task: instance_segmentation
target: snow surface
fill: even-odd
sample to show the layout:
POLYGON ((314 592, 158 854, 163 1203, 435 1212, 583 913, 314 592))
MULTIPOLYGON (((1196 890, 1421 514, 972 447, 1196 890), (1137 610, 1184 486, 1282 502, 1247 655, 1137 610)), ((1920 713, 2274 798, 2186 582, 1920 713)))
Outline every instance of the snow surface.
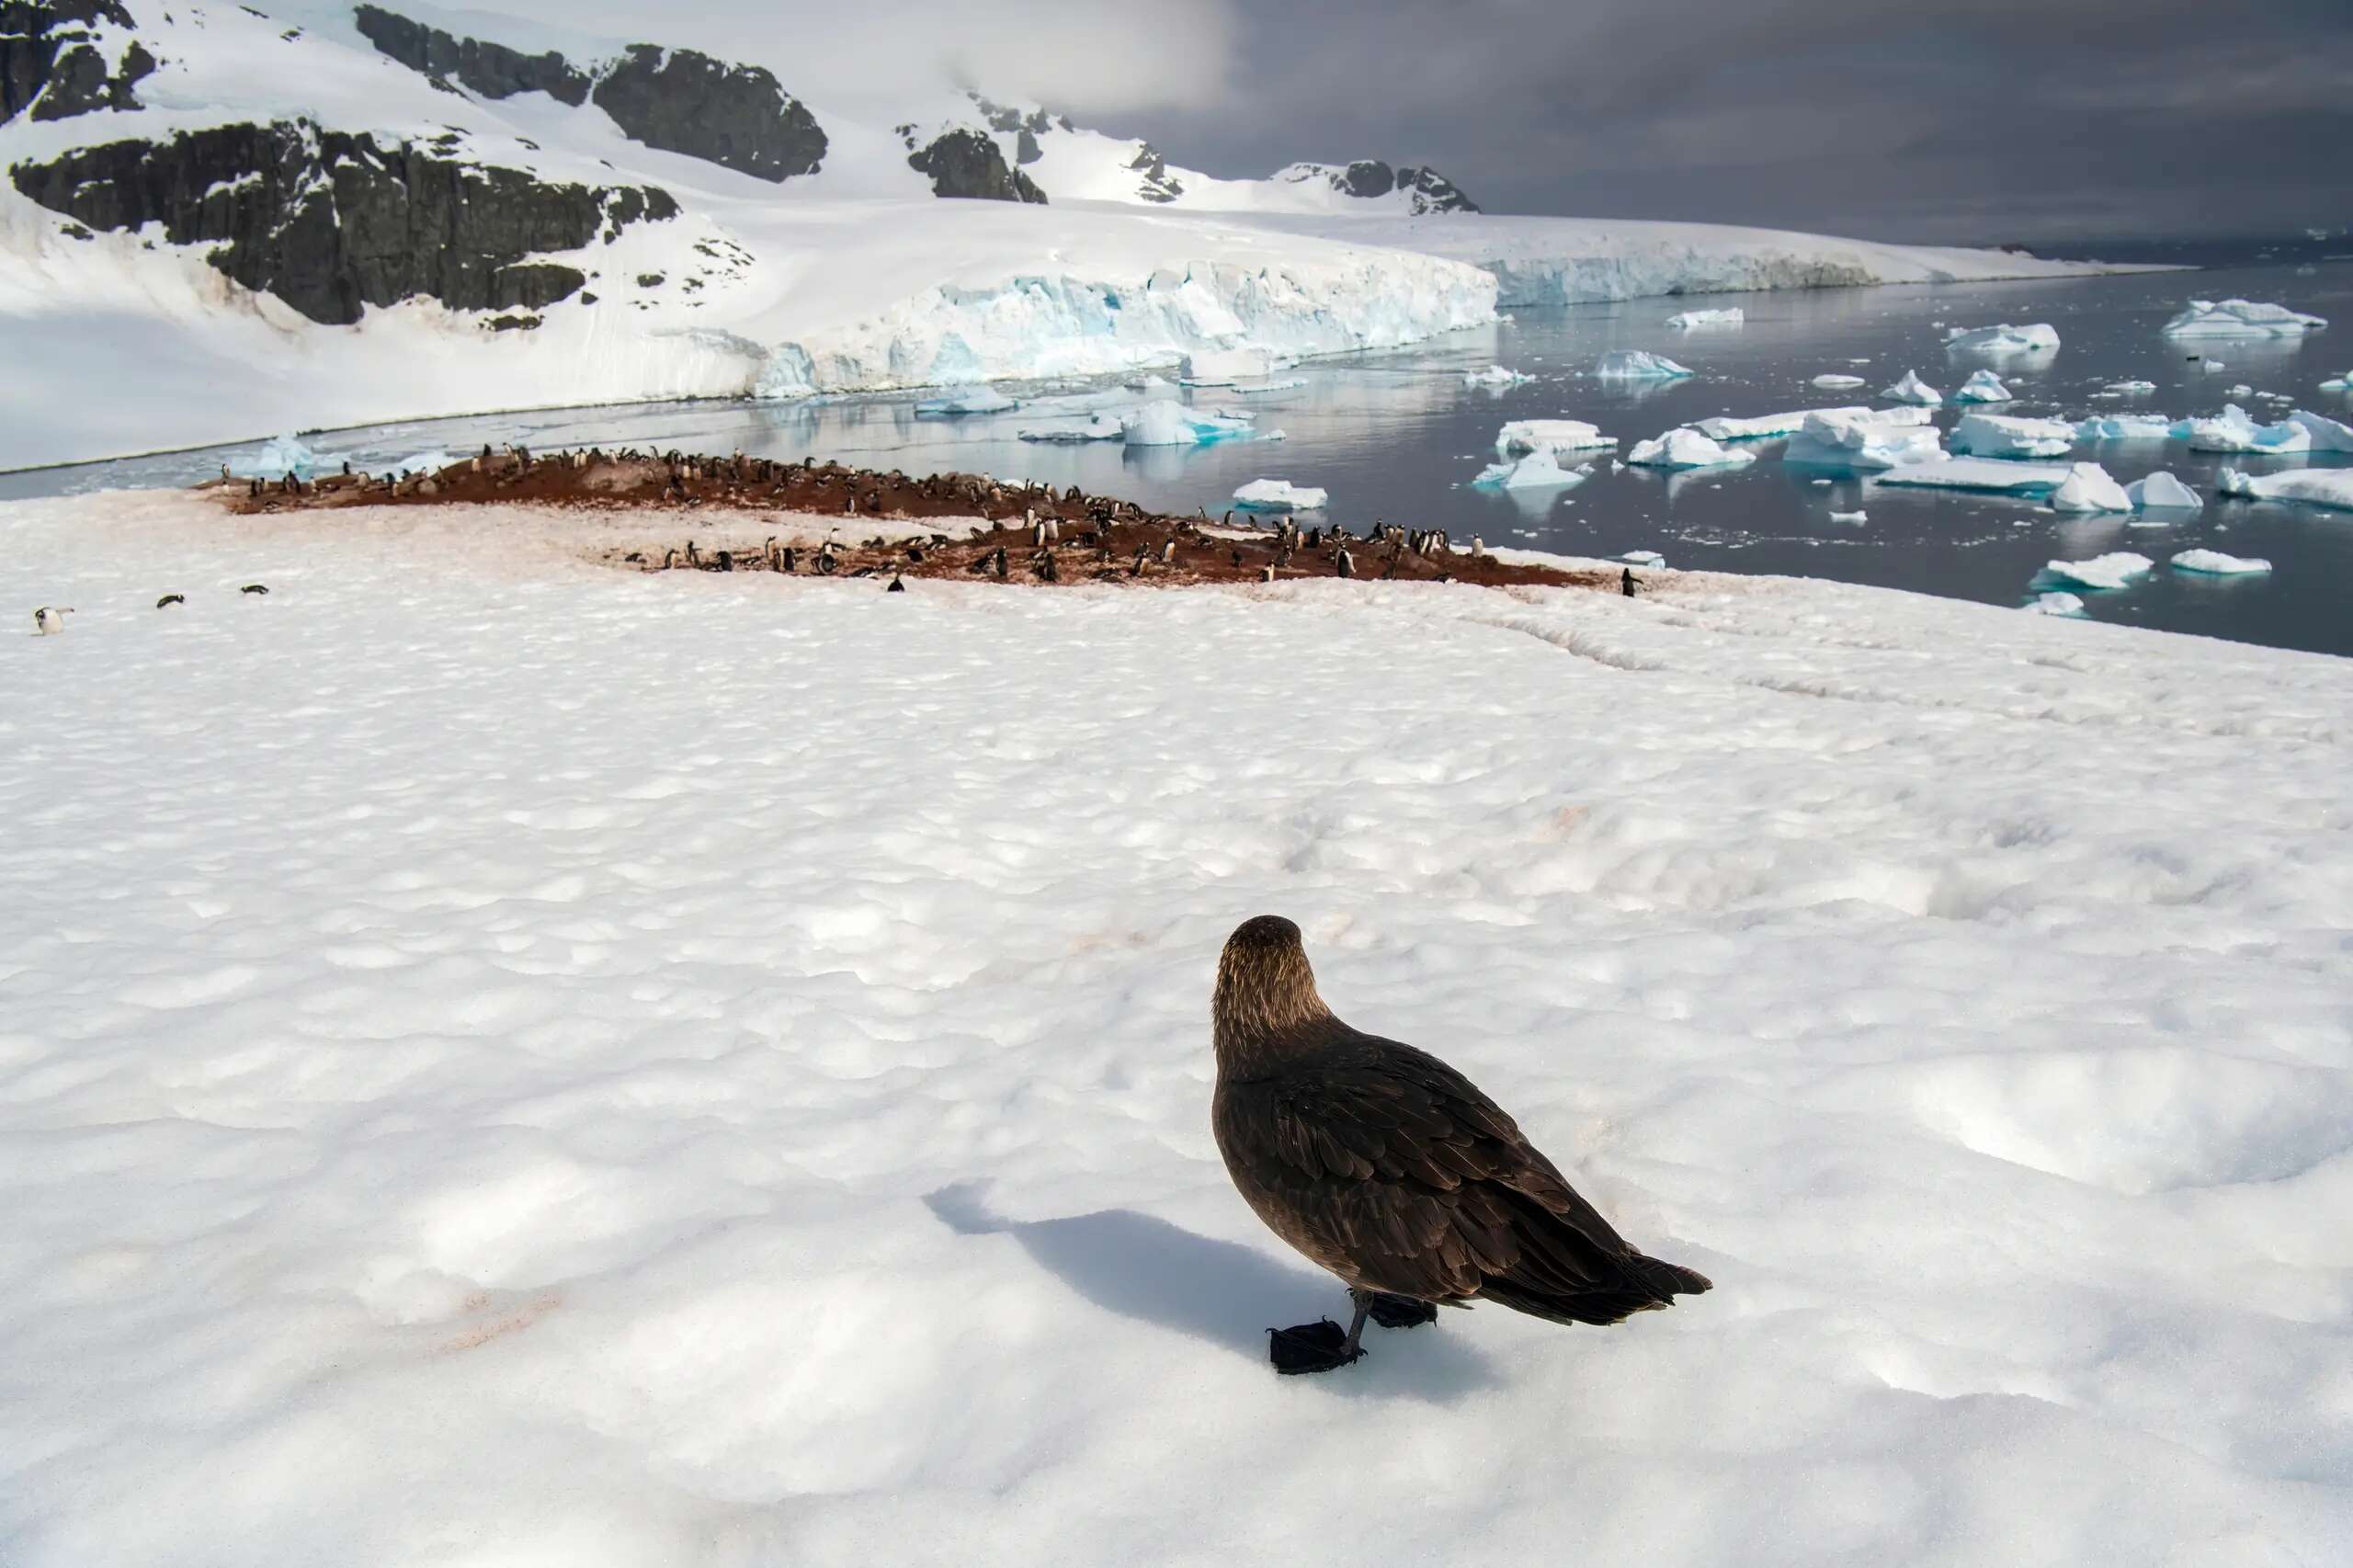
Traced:
POLYGON ((1635 444, 1624 459, 1629 465, 1677 469, 1749 465, 1757 460, 1753 450, 1723 446, 1694 428, 1679 427, 1635 444))
POLYGON ((2177 424, 2173 434, 2186 440, 2192 450, 2211 452, 2283 454, 2305 451, 2313 446, 2313 431, 2292 420, 2258 426, 2240 404, 2230 403, 2216 416, 2188 418, 2177 424))
POLYGON ((2256 303, 2235 299, 2218 301, 2191 300, 2186 309, 2168 321, 2162 330, 2165 335, 2184 337, 2244 337, 2294 336, 2327 325, 2325 318, 2294 312, 2276 303, 2256 303))
POLYGON ((1745 324, 1745 310, 1739 307, 1692 310, 1677 312, 1665 319, 1665 324, 1669 327, 1685 329, 1710 326, 1735 325, 1745 324))
POLYGON ((1321 509, 1328 503, 1328 492, 1323 488, 1296 486, 1284 480, 1262 479, 1246 483, 1233 491, 1233 504, 1242 508, 1267 511, 1287 511, 1321 509))
POLYGON ((1670 358, 1645 350, 1613 350, 1601 355, 1593 374, 1600 378, 1661 380, 1688 377, 1694 373, 1670 358))
POLYGON ((2049 504, 2054 512, 2068 513, 2120 512, 2133 510, 2133 503, 2124 488, 2098 463, 2079 462, 2072 464, 2066 480, 2050 495, 2049 504))
POLYGON ((1662 574, 1639 597, 1332 582, 1187 594, 611 574, 525 553, 530 514, 354 514, 228 523, 174 497, 118 495, 0 508, 14 581, 82 610, 65 637, 0 639, 5 1043, 0 1538, 20 1568, 413 1563, 1509 1562, 1551 1541, 1598 1562, 1676 1564, 2330 1564, 2353 1533, 2345 1278, 2353 1263, 2353 1052, 2344 997, 2353 663, 1838 585, 1662 574), (1268 1235, 1233 1193, 1208 1131, 1207 990, 1226 931, 1263 909, 1302 920, 1325 994, 1355 1024, 1439 1051, 1472 1074, 1630 1237, 1713 1276, 1715 1291, 1614 1330, 1563 1329, 1490 1307, 1391 1335, 1339 1378, 1279 1381, 1265 1367, 1265 1326, 1344 1310, 1336 1287, 1268 1235))
POLYGON ((1882 390, 1880 395, 1903 402, 1932 406, 1942 403, 1942 393, 1920 380, 1915 371, 1908 369, 1898 382, 1882 390))
POLYGON ((2014 401, 2014 396, 1991 369, 1980 369, 1974 372, 1953 395, 1953 401, 1960 403, 1994 403, 2014 401))
POLYGON ((2156 471, 2124 486, 2125 494, 2134 510, 2198 511, 2203 508, 2203 499, 2191 488, 2167 471, 2156 471))
POLYGON ((2268 574, 2272 570, 2269 561, 2258 558, 2242 558, 2206 549, 2194 549, 2176 553, 2169 562, 2176 570, 2196 574, 2216 575, 2238 575, 2268 574))
POLYGON ((2003 356, 2055 351, 2061 344, 2055 329, 2046 323, 2019 326, 2006 324, 1972 329, 1955 327, 1948 330, 1944 346, 1949 351, 1980 353, 2003 356))
POLYGON ((1824 373, 1813 378, 1811 384, 1819 389, 1829 390, 1842 390, 1866 385, 1865 378, 1842 373, 1824 373))
POLYGON ((2037 459, 2064 456, 2075 441, 2075 426, 2064 421, 1972 413, 1963 416, 1949 434, 1950 450, 1957 454, 1995 458, 2037 459))
POLYGON ((2220 493, 2252 499, 2301 501, 2326 508, 2353 510, 2353 469, 2302 470, 2263 475, 2225 468, 2218 475, 2217 488, 2220 493))
POLYGON ((2041 580, 2103 591, 2115 591, 2129 586, 2131 581, 2146 574, 2154 564, 2150 558, 2128 551, 2118 551, 2078 562, 2051 560, 2043 570, 2041 580))
POLYGON ((1586 422, 1565 419, 1532 419, 1507 422, 1500 427, 1495 446, 1499 455, 1507 457, 1543 450, 1574 451, 1615 448, 1619 438, 1601 435, 1596 426, 1586 422))
POLYGON ((1590 466, 1571 470, 1561 467, 1555 449, 1548 448, 1485 466, 1472 483, 1482 488, 1526 490, 1571 487, 1580 484, 1590 475, 1590 466))

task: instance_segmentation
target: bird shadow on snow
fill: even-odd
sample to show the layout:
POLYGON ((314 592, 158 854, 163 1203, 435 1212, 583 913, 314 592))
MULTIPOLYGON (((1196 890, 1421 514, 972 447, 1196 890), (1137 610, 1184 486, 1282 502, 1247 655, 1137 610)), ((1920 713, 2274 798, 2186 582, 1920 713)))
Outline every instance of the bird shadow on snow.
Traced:
MULTIPOLYGON (((977 1183, 961 1183, 928 1194, 924 1200, 940 1221, 961 1236, 1008 1234, 1038 1263, 1091 1302, 1120 1314, 1215 1344, 1264 1367, 1268 1363, 1267 1329, 1333 1316, 1345 1323, 1347 1300, 1341 1283, 1328 1276, 1290 1267, 1248 1247, 1196 1234, 1166 1221, 1123 1209, 1031 1222, 991 1212, 977 1183)), ((1443 1311, 1439 1325, 1395 1332, 1367 1325, 1364 1361, 1304 1381, 1356 1397, 1409 1398, 1445 1403, 1497 1381, 1490 1363, 1444 1327, 1467 1321, 1467 1314, 1443 1311)))

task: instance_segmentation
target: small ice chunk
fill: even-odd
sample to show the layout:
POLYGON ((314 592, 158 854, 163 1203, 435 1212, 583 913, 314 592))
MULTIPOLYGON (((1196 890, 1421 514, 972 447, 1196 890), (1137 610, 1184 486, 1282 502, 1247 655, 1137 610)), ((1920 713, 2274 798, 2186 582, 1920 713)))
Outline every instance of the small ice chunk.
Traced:
POLYGON ((2254 395, 2254 389, 2246 383, 2238 383, 2228 389, 2225 395, 2241 398, 2250 397, 2254 395))
POLYGON ((1605 353, 1600 358, 1594 372, 1597 377, 1613 379, 1674 379, 1692 376, 1692 370, 1665 357, 1645 350, 1621 349, 1605 353))
POLYGON ((1582 483, 1591 472, 1589 465, 1577 470, 1563 470, 1550 448, 1489 465, 1472 483, 1478 487, 1509 489, 1567 488, 1582 483))
POLYGON ((916 403, 914 412, 919 415, 946 416, 989 414, 1008 411, 1019 406, 1017 400, 993 388, 983 388, 916 403))
POLYGON ((2083 619, 2086 616, 2085 601, 2077 595, 2062 590, 2054 590, 2038 595, 2021 608, 2028 613, 2083 619))
POLYGON ((2217 486, 2219 493, 2250 499, 2297 501, 2332 509, 2353 510, 2353 469, 2306 469, 2261 476, 2224 467, 2219 473, 2217 486))
POLYGON ((2170 564, 2177 570, 2188 573, 2215 575, 2265 574, 2272 570, 2270 561, 2260 558, 2241 558, 2207 549, 2193 549, 2177 553, 2170 558, 2170 564))
POLYGON ((2155 384, 2150 381, 2134 380, 2109 383, 2103 390, 2109 392, 2123 394, 2138 394, 2154 392, 2156 389, 2155 384))
POLYGON ((1463 373, 1463 381, 1466 386, 1475 388, 1503 388, 1529 381, 1531 378, 1499 365, 1491 365, 1483 369, 1463 373))
POLYGON ((1631 465, 1673 469, 1746 465, 1756 460, 1754 451, 1724 447, 1695 429, 1680 426, 1657 437, 1637 443, 1627 454, 1627 461, 1631 465))
POLYGON ((1615 448, 1618 437, 1602 436, 1592 423, 1567 419, 1531 419, 1507 422, 1501 426, 1495 445, 1500 456, 1509 457, 1547 449, 1556 452, 1615 448))
POLYGON ((1328 494, 1324 488, 1296 486, 1284 480, 1261 479, 1245 484, 1233 492, 1233 499, 1237 507, 1251 510, 1279 512, 1322 509, 1327 505, 1328 494))
POLYGON ((2052 494, 2049 504, 2055 512, 2120 512, 2132 510, 2132 505, 2124 489, 2098 463, 2080 462, 2072 465, 2067 479, 2052 494))
POLYGON ((1616 559, 1626 563, 1654 567, 1662 567, 1665 562, 1664 555, 1653 551, 1638 549, 1622 551, 1616 559))
POLYGON ((2313 431, 2290 420, 2269 425, 2258 425, 2237 403, 2231 403, 2217 416, 2189 418, 2177 423, 2173 434, 2187 440, 2191 450, 2227 453, 2287 454, 2306 451, 2313 446, 2313 431))
POLYGON ((1682 312, 1666 318, 1665 325, 1676 328, 1741 324, 1745 323, 1745 311, 1740 307, 1721 309, 1708 309, 1682 312))
POLYGON ((1931 406, 1940 404, 1943 401, 1941 393, 1920 380, 1915 371, 1908 369, 1898 382, 1882 390, 1881 395, 1906 403, 1931 406))
POLYGON ((1828 513, 1829 519, 1834 522, 1851 523, 1860 523, 1867 521, 1867 511, 1858 510, 1850 512, 1833 511, 1828 513))
POLYGON ((1945 342, 1948 350, 2004 355, 2054 351, 2061 342, 2055 331, 2048 323, 2018 326, 2005 324, 1972 329, 1955 327, 1948 331, 1945 342))
POLYGON ((2038 459, 2063 456, 2074 447, 2075 427, 2063 421, 1972 413, 1962 417, 1950 434, 1950 449, 1954 453, 1993 458, 2038 459))
POLYGON ((1844 390, 1866 385, 1864 378, 1841 373, 1825 373, 1813 378, 1811 384, 1818 389, 1828 390, 1844 390))
POLYGON ((2264 337, 2298 336, 2309 330, 2326 326, 2326 318, 2297 312, 2276 303, 2258 303, 2234 299, 2219 301, 2194 300, 2162 328, 2163 335, 2177 337, 2264 337))
POLYGON ((2147 557, 2130 551, 2115 551, 2080 562, 2049 561, 2038 577, 2038 584, 2063 585, 2111 592, 2128 586, 2132 579, 2146 574, 2154 563, 2147 557))
POLYGON ((2112 441, 2161 441, 2172 438, 2176 424, 2161 415, 2118 415, 2089 417, 2075 426, 2075 434, 2078 440, 2087 442, 2112 441))
POLYGON ((1954 394, 1954 401, 1960 403, 1990 403, 2014 401, 2014 396, 1990 369, 1979 369, 1954 394))
POLYGON ((2197 493, 2166 471, 2157 471, 2125 486, 2125 493, 2134 510, 2199 511, 2202 509, 2203 502, 2197 493))
POLYGON ((2319 383, 2320 390, 2343 392, 2353 391, 2353 370, 2349 370, 2342 375, 2325 380, 2319 383))

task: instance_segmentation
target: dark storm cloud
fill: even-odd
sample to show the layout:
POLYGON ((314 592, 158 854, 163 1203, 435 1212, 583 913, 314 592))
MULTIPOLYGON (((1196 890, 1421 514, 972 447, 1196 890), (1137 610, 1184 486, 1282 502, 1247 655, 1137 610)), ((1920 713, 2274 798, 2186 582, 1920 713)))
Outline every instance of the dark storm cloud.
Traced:
POLYGON ((2123 4, 1975 0, 1966 5, 1841 0, 1611 0, 1554 6, 1507 0, 1377 0, 1365 6, 1251 6, 1239 12, 1230 75, 1215 101, 1160 108, 1137 124, 1175 161, 1224 174, 1263 173, 1296 157, 1434 163, 1493 210, 1675 218, 1827 229, 1882 238, 1960 241, 2139 233, 2241 233, 2353 222, 2353 0, 2277 0, 2230 8, 2179 0, 2123 4))

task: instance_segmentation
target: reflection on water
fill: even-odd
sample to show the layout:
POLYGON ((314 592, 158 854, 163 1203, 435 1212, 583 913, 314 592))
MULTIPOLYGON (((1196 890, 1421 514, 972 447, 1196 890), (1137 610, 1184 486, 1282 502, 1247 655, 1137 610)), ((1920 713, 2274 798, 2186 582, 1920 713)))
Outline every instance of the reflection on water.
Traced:
MULTIPOLYGON (((313 444, 376 467, 423 451, 518 441, 544 449, 596 442, 838 460, 921 472, 950 467, 1125 495, 1162 509, 1223 511, 1235 487, 1264 476, 1329 489, 1335 516, 1359 528, 1376 519, 1447 528, 1454 537, 1599 555, 1654 548, 1674 566, 1816 575, 2005 604, 2018 603, 2044 561, 2131 549, 2161 565, 2123 593, 2085 595, 2097 619, 2353 654, 2353 616, 2342 612, 2342 585, 2353 581, 2353 516, 2295 505, 2213 502, 2196 518, 2141 528, 2126 517, 2063 518, 2018 498, 1889 488, 1786 467, 1773 440, 1753 466, 1672 474, 1614 469, 1604 453, 1587 482, 1573 489, 1503 492, 1471 488, 1503 421, 1536 417, 1586 418, 1626 445, 1703 416, 1865 403, 1909 369, 1949 393, 1977 367, 1993 367, 2018 399, 1993 412, 2078 418, 2094 412, 2215 413, 2239 383, 2290 401, 2245 400, 2259 419, 2299 405, 2353 420, 2353 399, 2316 385, 2353 366, 2353 266, 2333 265, 2302 278, 2285 267, 2075 281, 1771 293, 1710 300, 1745 310, 1745 326, 1677 331, 1662 324, 1682 302, 1660 300, 1531 312, 1408 352, 1310 362, 1302 387, 1263 393, 1201 388, 1188 395, 1197 407, 1245 412, 1288 438, 1167 449, 1022 443, 1015 432, 1045 417, 1068 418, 1094 389, 1069 382, 1013 389, 1032 405, 993 416, 917 417, 913 396, 817 403, 629 405, 392 425, 319 436, 313 444), (2302 339, 2169 342, 2157 330, 2192 295, 2276 300, 2340 323, 2302 339), (1944 348, 1946 327, 2051 322, 2063 340, 2055 353, 1996 358, 1944 348), (1597 381, 1580 374, 1604 351, 1654 349, 1695 369, 1694 378, 1663 382, 1597 381), (2165 558, 2193 546, 2272 560, 2271 576, 2221 580, 2165 571, 2165 558), (1503 390, 1466 388, 1461 373, 1499 362, 1534 379, 1503 390), (1865 386, 1840 393, 1809 384, 1825 371, 1865 377, 1865 386), (2101 398, 2107 382, 2154 381, 2154 393, 2101 398), (1866 522, 1832 522, 1829 513, 1860 511, 1866 522), (1074 399, 1040 411, 1037 398, 1074 399)), ((0 498, 126 485, 181 484, 211 475, 234 448, 0 477, 0 498)), ((2268 472, 2307 460, 2192 455, 2174 442, 2077 449, 2125 483, 2162 466, 2209 496, 2224 463, 2268 472)))

